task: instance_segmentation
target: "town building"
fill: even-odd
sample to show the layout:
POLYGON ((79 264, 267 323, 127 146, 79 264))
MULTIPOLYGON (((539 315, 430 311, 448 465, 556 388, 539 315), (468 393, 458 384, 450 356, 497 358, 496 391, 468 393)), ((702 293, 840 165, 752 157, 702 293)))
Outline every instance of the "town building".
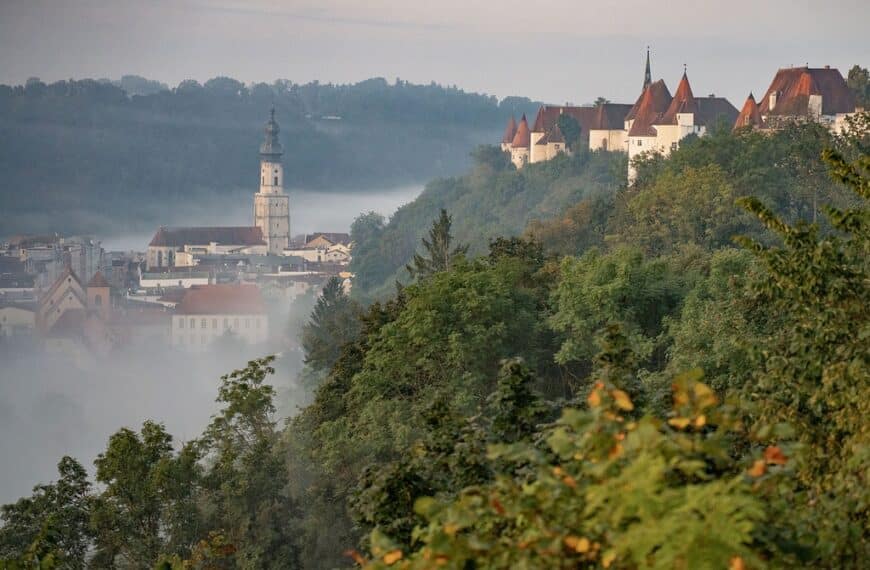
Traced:
POLYGON ((33 337, 35 329, 35 307, 31 304, 5 304, 0 301, 0 342, 7 341, 13 338, 24 338, 29 339, 33 337))
POLYGON ((352 257, 352 249, 353 245, 349 234, 332 232, 315 232, 304 237, 303 243, 289 246, 284 252, 285 255, 301 258, 308 264, 330 264, 343 266, 348 265, 352 257))
POLYGON ((264 343, 268 338, 269 320, 260 290, 255 284, 213 284, 192 287, 186 291, 171 320, 171 341, 174 346, 193 351, 204 350, 220 339, 231 341, 236 340, 251 344, 264 343))
POLYGON ((278 136, 280 130, 275 118, 274 107, 271 112, 271 116, 265 127, 265 139, 260 148, 260 170, 261 178, 259 192, 255 195, 254 208, 254 225, 260 228, 267 245, 268 252, 279 256, 289 244, 290 229, 289 196, 283 192, 283 168, 281 162, 283 151, 278 136))
POLYGON ((224 253, 265 254, 268 248, 260 227, 252 226, 241 226, 239 227, 160 227, 149 244, 146 259, 147 269, 176 267, 179 253, 184 252, 192 254, 220 254, 224 253))

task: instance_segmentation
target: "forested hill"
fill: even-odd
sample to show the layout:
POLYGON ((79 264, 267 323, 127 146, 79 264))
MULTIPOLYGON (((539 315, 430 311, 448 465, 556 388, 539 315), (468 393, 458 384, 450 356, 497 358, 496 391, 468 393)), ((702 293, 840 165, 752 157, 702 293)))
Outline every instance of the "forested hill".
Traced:
POLYGON ((518 97, 502 99, 438 85, 417 85, 399 80, 393 83, 377 78, 351 85, 297 84, 285 80, 248 86, 224 76, 203 83, 188 80, 171 89, 141 78, 125 77, 122 81, 70 80, 47 84, 34 79, 21 86, 0 86, 0 226, 6 234, 19 231, 100 231, 99 225, 149 217, 190 200, 215 200, 225 193, 241 189, 256 190, 257 151, 270 107, 274 104, 282 132, 286 186, 328 190, 380 189, 456 173, 468 168, 468 152, 481 142, 497 140, 508 114, 532 113, 537 103, 518 97), (101 216, 85 215, 98 210, 101 216))

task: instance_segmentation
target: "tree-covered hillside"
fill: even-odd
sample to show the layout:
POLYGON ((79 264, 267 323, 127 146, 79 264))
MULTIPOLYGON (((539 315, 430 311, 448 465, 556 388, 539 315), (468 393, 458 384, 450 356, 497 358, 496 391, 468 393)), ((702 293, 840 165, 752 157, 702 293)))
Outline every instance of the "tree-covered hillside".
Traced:
POLYGON ((382 189, 460 172, 467 166, 469 149, 482 142, 498 140, 507 115, 533 112, 536 104, 524 98, 497 99, 448 87, 371 79, 351 86, 313 83, 299 85, 285 80, 248 86, 224 76, 204 82, 186 81, 169 90, 141 78, 125 77, 120 82, 73 80, 46 84, 34 79, 21 86, 0 86, 0 226, 4 233, 51 231, 99 232, 102 226, 146 217, 158 222, 176 207, 196 201, 212 203, 233 190, 256 190, 259 146, 270 107, 274 104, 282 130, 286 186, 326 190, 382 189))
POLYGON ((431 184, 421 202, 446 196, 427 221, 423 209, 393 227, 365 216, 354 232, 369 231, 362 260, 387 280, 406 264, 414 277, 397 286, 371 282, 381 300, 365 305, 345 294, 337 279, 327 286, 302 334, 306 366, 298 382, 312 390, 312 402, 282 426, 276 422, 271 357, 223 377, 217 396, 221 409, 200 437, 179 447, 158 423, 116 432, 96 461, 96 487, 71 457, 59 461, 59 478, 0 510, 0 568, 251 568, 490 569, 539 568, 667 569, 864 568, 870 556, 870 442, 867 419, 870 415, 870 265, 870 117, 864 116, 847 136, 835 137, 811 124, 770 134, 722 131, 686 143, 668 158, 651 157, 641 165, 639 184, 624 189, 609 171, 626 163, 618 156, 580 154, 513 171, 496 151, 480 150, 471 174, 431 184), (404 259, 388 256, 410 232, 423 237, 404 259), (490 238, 493 226, 518 233, 529 219, 524 235, 490 238), (516 201, 537 215, 512 209, 516 201))

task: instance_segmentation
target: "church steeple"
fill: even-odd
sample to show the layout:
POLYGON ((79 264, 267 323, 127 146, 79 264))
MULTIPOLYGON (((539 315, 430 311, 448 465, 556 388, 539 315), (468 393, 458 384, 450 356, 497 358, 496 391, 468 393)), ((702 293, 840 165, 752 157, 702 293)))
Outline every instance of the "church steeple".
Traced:
POLYGON ((272 107, 269 120, 266 124, 264 130, 265 136, 264 141, 260 147, 260 154, 262 159, 274 162, 279 162, 280 158, 283 153, 283 149, 281 145, 278 136, 281 129, 275 119, 275 109, 272 107))
POLYGON ((645 73, 644 77, 643 90, 652 83, 651 77, 650 56, 650 50, 648 45, 647 49, 646 58, 645 73))

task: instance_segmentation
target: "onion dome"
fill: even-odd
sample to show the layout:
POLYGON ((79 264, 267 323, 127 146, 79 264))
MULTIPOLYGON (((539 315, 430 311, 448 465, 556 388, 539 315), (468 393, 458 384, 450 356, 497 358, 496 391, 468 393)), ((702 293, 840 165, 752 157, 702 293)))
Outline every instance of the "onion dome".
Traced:
POLYGON ((275 110, 273 106, 271 110, 270 120, 266 124, 264 129, 265 135, 264 141, 260 146, 260 154, 262 158, 277 162, 283 153, 283 149, 281 145, 278 137, 280 130, 278 123, 275 120, 275 110))

